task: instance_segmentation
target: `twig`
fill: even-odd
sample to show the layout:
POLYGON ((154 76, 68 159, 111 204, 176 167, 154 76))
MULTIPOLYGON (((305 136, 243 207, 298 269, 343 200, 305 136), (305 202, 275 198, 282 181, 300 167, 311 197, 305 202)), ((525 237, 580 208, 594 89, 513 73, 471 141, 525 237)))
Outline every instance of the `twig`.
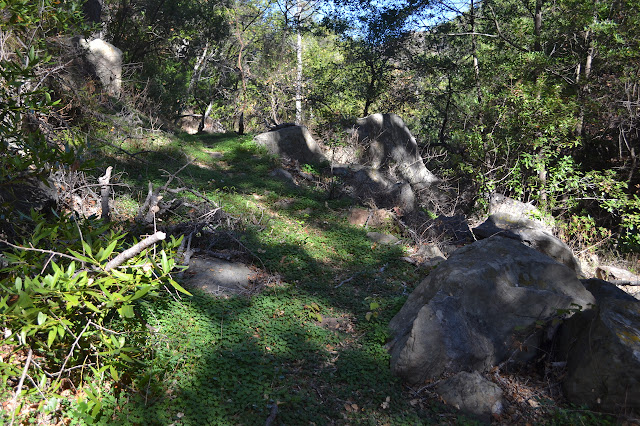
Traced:
POLYGON ((265 270, 267 269, 264 263, 261 258, 254 253, 249 249, 240 241, 236 238, 231 233, 227 232, 227 235, 231 238, 245 250, 255 258, 258 259, 262 266, 265 270))
POLYGON ((277 403, 273 403, 270 413, 269 417, 266 419, 265 426, 271 426, 271 425, 275 420, 277 416, 278 412, 278 407, 277 403))
MULTIPOLYGON (((100 142, 119 150, 124 153, 124 154, 129 156, 136 160, 146 164, 148 161, 138 158, 137 155, 150 152, 152 151, 146 150, 135 153, 131 153, 120 147, 104 139, 99 139, 100 142)), ((126 137, 124 138, 123 142, 127 140, 125 139, 130 139, 130 137, 126 137)))
POLYGON ((68 354, 65 358, 61 368, 59 371, 58 376, 61 377, 68 361, 71 357, 72 356, 76 346, 78 343, 83 334, 87 329, 91 323, 91 321, 89 321, 85 326, 83 329, 76 338, 71 347, 68 354))
POLYGON ((147 237, 130 248, 124 251, 117 256, 105 265, 104 271, 106 272, 121 265, 121 264, 135 256, 148 247, 166 238, 166 233, 159 231, 152 235, 147 237))
POLYGON ((342 286, 344 284, 353 280, 356 276, 360 274, 361 273, 358 273, 344 280, 334 287, 334 288, 338 288, 342 286))
POLYGON ((5 244, 13 248, 26 251, 32 251, 49 254, 60 256, 74 261, 83 262, 82 260, 72 256, 57 252, 51 250, 39 249, 31 247, 27 247, 15 245, 5 240, 0 239, 0 243, 5 244))
POLYGON ((28 369, 31 362, 32 356, 32 350, 30 347, 28 354, 22 374, 20 378, 18 386, 15 394, 13 400, 12 418, 11 419, 10 426, 14 425, 15 418, 16 408, 18 397, 20 394, 23 386, 24 380, 27 374, 28 369))
POLYGON ((88 325, 91 325, 103 331, 104 331, 117 335, 123 335, 126 333, 118 332, 114 331, 101 326, 92 321, 90 321, 89 320, 88 325))

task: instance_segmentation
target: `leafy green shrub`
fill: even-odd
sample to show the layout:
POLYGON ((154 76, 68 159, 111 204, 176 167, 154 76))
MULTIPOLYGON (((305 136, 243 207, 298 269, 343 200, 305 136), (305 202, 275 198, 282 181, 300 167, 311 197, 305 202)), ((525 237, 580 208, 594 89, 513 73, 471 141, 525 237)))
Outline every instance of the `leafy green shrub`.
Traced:
MULTIPOLYGON (((91 367, 98 376, 108 372, 115 381, 119 380, 127 363, 135 362, 139 352, 131 341, 132 333, 140 324, 140 315, 136 310, 141 298, 157 293, 164 283, 169 283, 175 288, 186 293, 170 276, 174 263, 171 253, 180 242, 172 238, 158 252, 152 244, 144 248, 146 239, 128 251, 133 256, 114 255, 125 248, 126 234, 112 230, 110 225, 90 220, 78 222, 62 215, 56 223, 46 222, 41 214, 32 212, 31 219, 35 225, 32 234, 20 245, 9 244, 13 249, 3 252, 4 262, 0 284, 0 325, 4 332, 0 339, 0 345, 8 345, 14 352, 32 350, 36 362, 32 363, 37 373, 41 393, 46 388, 55 391, 62 378, 81 379, 85 369, 91 367)), ((14 362, 0 363, 0 375, 5 382, 11 377, 20 375, 14 362)), ((158 232, 155 239, 164 239, 164 235, 158 232)))

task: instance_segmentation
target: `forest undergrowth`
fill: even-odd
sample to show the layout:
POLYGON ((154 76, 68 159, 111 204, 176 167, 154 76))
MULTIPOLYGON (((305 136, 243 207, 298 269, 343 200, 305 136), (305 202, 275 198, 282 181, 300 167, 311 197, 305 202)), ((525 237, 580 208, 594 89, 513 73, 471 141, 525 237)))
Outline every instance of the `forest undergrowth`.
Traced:
MULTIPOLYGON (((365 235, 370 229, 349 225, 345 216, 355 202, 347 198, 328 198, 331 178, 318 167, 303 167, 315 177, 313 181, 301 179, 297 187, 270 174, 281 162, 254 145, 250 136, 170 134, 156 131, 100 148, 96 170, 114 169, 113 215, 119 227, 140 227, 134 220, 147 194, 149 181, 154 188, 165 188, 167 210, 146 227, 149 235, 159 228, 190 239, 194 248, 228 254, 231 259, 251 264, 255 271, 248 294, 215 297, 189 287, 190 296, 170 287, 132 303, 135 315, 111 318, 107 326, 138 345, 136 355, 114 375, 104 370, 87 368, 78 382, 64 384, 55 392, 42 395, 33 389, 18 403, 11 386, 2 387, 3 422, 9 422, 11 408, 19 410, 15 422, 47 424, 150 424, 166 425, 239 424, 475 424, 438 400, 432 382, 411 389, 392 376, 385 344, 388 337, 387 325, 414 287, 430 272, 402 260, 414 243, 391 220, 376 230, 397 235, 403 243, 396 245, 373 244, 365 235), (216 217, 199 227, 193 224, 215 211, 216 217), (202 206, 205 198, 219 210, 202 206)), ((552 379, 536 371, 496 372, 492 378, 504 387, 510 405, 497 423, 547 422, 553 424, 604 422, 608 419, 563 405, 552 379)), ((17 351, 9 362, 24 363, 26 354, 17 351)), ((172 276, 180 283, 184 273, 177 269, 172 276)))

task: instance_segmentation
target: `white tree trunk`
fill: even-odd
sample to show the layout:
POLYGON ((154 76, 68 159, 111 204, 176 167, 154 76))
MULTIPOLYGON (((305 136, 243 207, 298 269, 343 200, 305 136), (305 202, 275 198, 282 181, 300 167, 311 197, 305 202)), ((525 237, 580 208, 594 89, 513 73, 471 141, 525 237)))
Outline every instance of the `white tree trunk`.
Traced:
POLYGON ((296 124, 301 125, 303 120, 302 101, 302 76, 303 72, 302 53, 302 37, 301 30, 302 8, 302 0, 298 0, 297 3, 296 23, 297 41, 296 45, 297 63, 296 86, 296 124))

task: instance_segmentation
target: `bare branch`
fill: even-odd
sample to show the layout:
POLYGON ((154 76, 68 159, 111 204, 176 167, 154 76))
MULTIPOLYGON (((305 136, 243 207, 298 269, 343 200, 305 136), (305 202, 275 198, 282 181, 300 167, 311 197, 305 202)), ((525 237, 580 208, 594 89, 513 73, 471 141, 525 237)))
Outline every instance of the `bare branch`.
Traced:
POLYGON ((23 387, 25 377, 27 376, 27 372, 32 358, 32 350, 30 347, 27 358, 22 374, 20 378, 19 383, 14 396, 13 401, 12 417, 11 419, 10 426, 14 425, 15 417, 17 400, 22 390, 22 385, 23 387))
POLYGON ((26 251, 31 251, 49 254, 60 256, 72 260, 84 263, 84 261, 73 256, 68 255, 50 250, 39 249, 32 247, 27 247, 15 245, 5 240, 0 239, 0 243, 5 244, 13 248, 26 251))
POLYGON ((166 233, 159 231, 139 242, 130 248, 124 251, 117 256, 106 264, 104 270, 106 272, 121 265, 121 264, 135 256, 148 247, 166 238, 166 233))

